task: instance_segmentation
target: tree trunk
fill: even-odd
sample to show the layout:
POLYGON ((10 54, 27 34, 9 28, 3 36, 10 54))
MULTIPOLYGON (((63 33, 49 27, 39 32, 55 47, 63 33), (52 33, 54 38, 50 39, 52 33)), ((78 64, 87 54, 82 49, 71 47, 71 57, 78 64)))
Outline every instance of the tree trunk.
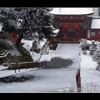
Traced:
POLYGON ((22 31, 19 35, 18 39, 16 41, 16 46, 19 47, 19 43, 20 44, 23 37, 23 33, 22 31))

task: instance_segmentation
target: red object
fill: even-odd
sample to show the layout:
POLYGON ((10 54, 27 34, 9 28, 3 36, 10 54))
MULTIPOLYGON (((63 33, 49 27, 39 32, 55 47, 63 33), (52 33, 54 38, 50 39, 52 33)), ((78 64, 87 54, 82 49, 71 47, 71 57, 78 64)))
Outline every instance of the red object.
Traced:
POLYGON ((83 19, 87 18, 87 15, 73 15, 75 16, 71 15, 55 15, 55 19, 62 19, 59 24, 61 26, 63 30, 63 31, 57 34, 62 34, 63 36, 61 38, 63 37, 63 41, 79 41, 80 39, 80 30, 83 24, 84 23, 80 20, 83 19), (73 34, 73 37, 72 35, 70 36, 67 34, 73 34), (73 30, 69 32, 68 30, 73 30), (75 32, 72 31, 75 30, 75 32), (75 38, 74 36, 75 33, 75 38))
POLYGON ((100 28, 96 29, 90 29, 90 32, 95 32, 95 34, 93 35, 89 35, 88 29, 86 32, 86 36, 88 40, 95 40, 100 41, 100 28))
POLYGON ((93 40, 100 41, 100 27, 98 27, 98 25, 94 27, 95 26, 93 25, 93 28, 92 26, 92 22, 93 20, 93 24, 95 24, 96 24, 95 18, 96 20, 97 18, 99 22, 100 20, 100 18, 98 17, 91 17, 92 18, 89 26, 90 26, 89 28, 85 28, 83 27, 82 29, 83 24, 84 26, 84 21, 89 18, 89 15, 91 15, 94 13, 89 14, 82 14, 84 15, 80 14, 72 15, 74 14, 70 15, 72 14, 67 15, 69 14, 62 15, 60 14, 55 15, 57 14, 54 15, 56 20, 58 20, 59 24, 59 27, 63 27, 60 29, 63 29, 63 32, 62 30, 57 34, 62 37, 57 38, 58 42, 59 40, 62 41, 75 41, 75 42, 80 40, 81 38, 85 38, 89 40, 93 40), (68 37, 68 34, 74 34, 74 33, 77 35, 74 37, 72 36, 68 37), (72 32, 68 32, 68 30, 76 30, 76 32, 72 32), (65 34, 67 35, 67 39, 66 37, 64 38, 63 39, 64 35, 65 34))
POLYGON ((14 41, 16 41, 18 37, 17 34, 18 33, 12 32, 11 35, 14 41))
MULTIPOLYGON (((77 89, 80 89, 81 91, 81 82, 80 71, 80 67, 77 71, 76 76, 76 81, 77 89)), ((79 92, 79 91, 78 90, 78 92, 79 92)))

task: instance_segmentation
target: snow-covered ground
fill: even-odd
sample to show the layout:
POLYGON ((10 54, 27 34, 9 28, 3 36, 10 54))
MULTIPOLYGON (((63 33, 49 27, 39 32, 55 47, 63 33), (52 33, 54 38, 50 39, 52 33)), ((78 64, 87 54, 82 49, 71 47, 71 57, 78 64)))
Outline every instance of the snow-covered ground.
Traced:
MULTIPOLYGON (((0 92, 7 93, 11 92, 14 93, 18 92, 31 93, 52 92, 73 92, 75 87, 75 68, 71 67, 71 68, 53 69, 44 69, 32 70, 21 74, 32 75, 35 77, 33 80, 29 81, 16 83, 17 82, 9 83, 0 83, 0 92)), ((20 75, 19 73, 18 75, 20 75)))
MULTIPOLYGON (((79 49, 79 44, 59 44, 57 48, 56 53, 55 55, 51 55, 51 58, 52 57, 56 56, 60 56, 66 58, 71 58, 74 60, 74 64, 73 64, 67 68, 50 69, 34 68, 30 68, 26 70, 27 69, 22 69, 21 68, 20 73, 17 69, 16 74, 14 70, 12 71, 0 71, 0 75, 3 76, 3 74, 5 75, 8 73, 13 74, 18 76, 21 75, 31 75, 35 77, 31 80, 26 81, 24 82, 20 82, 4 83, 0 83, 0 92, 3 93, 76 93, 76 73, 79 66, 80 64, 81 70, 81 92, 85 93, 90 92, 88 93, 95 92, 100 92, 100 83, 99 85, 100 79, 100 72, 96 70, 97 63, 93 61, 91 56, 89 55, 89 51, 87 51, 87 55, 83 55, 80 48, 79 49), (79 57, 79 53, 80 51, 81 55, 79 57)), ((41 57, 44 57, 46 59, 48 59, 50 56, 49 54, 48 57, 45 55, 41 57)), ((30 43, 29 44, 25 46, 29 47, 30 43)), ((0 66, 0 67, 4 67, 2 66, 0 66)))
MULTIPOLYGON (((34 68, 29 70, 28 68, 26 73, 25 69, 22 70, 21 68, 20 73, 21 74, 15 74, 17 75, 21 75, 25 74, 27 75, 31 75, 35 76, 35 79, 34 79, 30 81, 15 83, 17 82, 9 83, 0 83, 0 92, 7 92, 5 93, 12 92, 14 93, 19 92, 23 92, 27 93, 31 92, 35 93, 33 92, 74 92, 76 85, 75 87, 75 82, 76 78, 75 80, 76 77, 75 77, 78 66, 79 68, 79 63, 77 57, 78 57, 80 48, 79 49, 78 44, 59 44, 59 46, 58 46, 56 55, 52 55, 52 57, 55 56, 61 56, 65 58, 70 57, 74 59, 74 63, 73 65, 68 67, 68 68, 49 69, 38 69, 34 70, 34 68), (72 50, 72 45, 74 48, 73 52, 72 50), (62 50, 62 55, 61 53, 62 50), (65 56, 64 54, 65 51, 65 56)), ((0 71, 1 75, 3 71, 0 71)), ((5 71, 5 75, 7 73, 9 73, 5 71)), ((19 73, 18 71, 18 69, 16 73, 19 73)), ((14 70, 13 73, 15 73, 14 70)))
POLYGON ((97 63, 93 61, 91 56, 89 55, 89 51, 87 51, 87 55, 83 55, 81 52, 81 79, 82 91, 83 93, 87 92, 92 93, 100 93, 100 82, 99 84, 100 80, 100 71, 96 70, 97 64, 97 63))

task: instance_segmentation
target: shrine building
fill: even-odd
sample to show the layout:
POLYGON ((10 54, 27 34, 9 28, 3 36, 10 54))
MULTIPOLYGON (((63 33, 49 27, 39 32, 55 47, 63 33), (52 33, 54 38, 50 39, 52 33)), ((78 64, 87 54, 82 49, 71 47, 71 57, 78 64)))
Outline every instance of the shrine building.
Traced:
MULTIPOLYGON (((100 20, 100 19, 96 18, 93 18, 93 13, 94 13, 92 8, 81 8, 77 7, 79 8, 53 8, 52 11, 49 12, 53 15, 54 15, 54 22, 53 26, 57 29, 59 29, 59 30, 56 36, 55 37, 56 41, 65 41, 63 42, 71 41, 75 42, 80 40, 81 38, 90 39, 90 40, 92 39, 96 39, 98 38, 98 34, 100 39, 100 30, 98 30, 97 32, 98 27, 97 29, 97 25, 96 28, 93 23, 94 23, 98 20, 100 20), (99 34, 98 33, 99 31, 99 34)), ((98 28, 100 29, 100 27, 98 28)))

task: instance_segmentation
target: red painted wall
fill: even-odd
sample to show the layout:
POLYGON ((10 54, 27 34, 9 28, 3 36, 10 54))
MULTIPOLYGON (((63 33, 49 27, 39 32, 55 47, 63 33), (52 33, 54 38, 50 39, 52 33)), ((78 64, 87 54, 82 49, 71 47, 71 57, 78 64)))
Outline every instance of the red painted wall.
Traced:
POLYGON ((55 19, 60 20, 59 23, 59 24, 63 29, 63 31, 59 33, 58 34, 58 35, 61 34, 61 39, 59 38, 61 41, 79 41, 80 39, 80 29, 83 24, 83 21, 82 20, 87 18, 86 15, 65 15, 67 16, 63 15, 59 15, 55 16, 55 19), (68 31, 66 31, 71 29, 73 29, 77 30, 77 32, 76 37, 68 37, 68 31))
POLYGON ((88 38, 88 29, 86 33, 87 35, 87 39, 91 40, 95 40, 100 41, 100 29, 90 29, 90 31, 94 31, 95 33, 95 35, 93 36, 90 35, 90 38, 88 38))

